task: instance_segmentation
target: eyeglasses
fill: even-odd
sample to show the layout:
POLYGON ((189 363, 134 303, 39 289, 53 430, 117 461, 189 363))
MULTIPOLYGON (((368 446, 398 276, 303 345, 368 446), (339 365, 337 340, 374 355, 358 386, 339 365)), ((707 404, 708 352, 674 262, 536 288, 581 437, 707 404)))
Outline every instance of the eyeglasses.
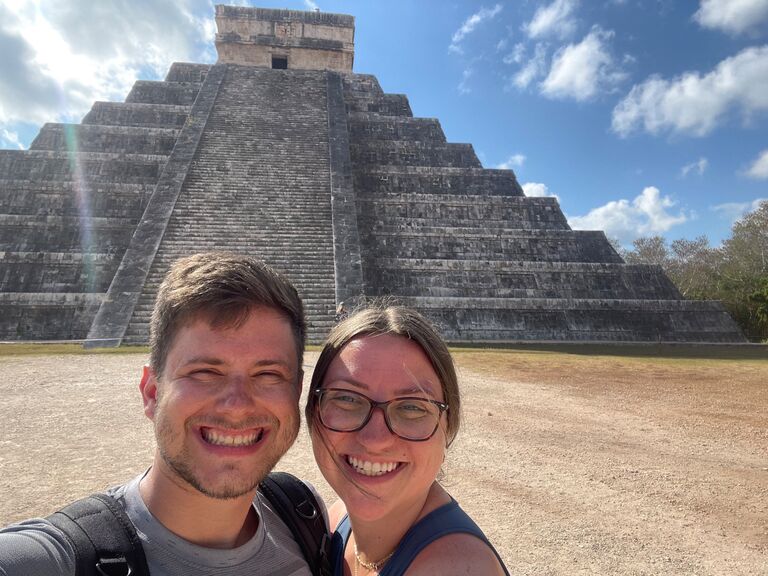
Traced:
POLYGON ((416 397, 398 397, 385 402, 377 402, 360 393, 344 389, 334 388, 318 389, 314 393, 318 397, 320 421, 327 429, 338 432, 353 432, 363 429, 369 421, 375 408, 380 408, 383 412, 386 424, 391 433, 403 439, 411 441, 425 441, 432 437, 437 430, 442 413, 448 410, 448 404, 434 400, 416 397))

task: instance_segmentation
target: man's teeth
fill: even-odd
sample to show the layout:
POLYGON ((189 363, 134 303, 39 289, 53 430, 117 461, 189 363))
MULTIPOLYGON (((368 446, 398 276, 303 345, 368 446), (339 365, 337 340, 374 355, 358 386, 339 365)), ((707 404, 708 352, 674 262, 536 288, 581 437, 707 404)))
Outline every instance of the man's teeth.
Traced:
POLYGON ((349 456, 348 459, 348 463, 359 473, 369 476, 380 476, 390 472, 399 466, 397 462, 389 462, 385 463, 365 461, 349 456))
POLYGON ((262 432, 261 430, 247 434, 229 435, 231 434, 222 434, 210 428, 202 428, 202 435, 205 441, 212 445, 227 446, 246 446, 254 444, 261 438, 262 432))

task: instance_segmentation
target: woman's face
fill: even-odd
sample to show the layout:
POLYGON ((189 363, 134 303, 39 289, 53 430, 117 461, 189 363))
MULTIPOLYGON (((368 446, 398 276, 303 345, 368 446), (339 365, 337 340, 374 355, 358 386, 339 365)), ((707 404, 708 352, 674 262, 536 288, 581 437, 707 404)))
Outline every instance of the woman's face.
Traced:
MULTIPOLYGON (((405 440, 389 431, 382 410, 376 408, 365 427, 355 432, 333 432, 316 421, 313 430, 313 448, 318 465, 326 479, 345 504, 352 517, 373 521, 392 513, 421 509, 443 462, 445 446, 445 414, 441 415, 438 429, 429 440, 417 442, 405 440)), ((383 402, 400 397, 415 397, 444 401, 442 386, 426 355, 418 345, 404 337, 392 335, 365 336, 351 340, 332 361, 323 381, 322 389, 335 388, 360 393, 375 401, 383 402)))

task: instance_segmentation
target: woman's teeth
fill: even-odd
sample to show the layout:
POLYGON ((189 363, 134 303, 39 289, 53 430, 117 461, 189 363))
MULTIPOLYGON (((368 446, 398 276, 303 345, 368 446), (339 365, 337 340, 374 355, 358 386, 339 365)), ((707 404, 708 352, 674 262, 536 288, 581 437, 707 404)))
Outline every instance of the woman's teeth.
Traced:
POLYGON ((262 435, 263 430, 246 434, 239 434, 235 435, 227 434, 222 434, 210 428, 202 428, 201 431, 203 438, 209 444, 221 446, 231 446, 235 447, 248 446, 254 444, 260 440, 262 435))
POLYGON ((348 456, 348 462, 358 473, 369 476, 380 476, 393 471, 400 465, 396 462, 389 462, 385 463, 360 460, 354 457, 348 456))

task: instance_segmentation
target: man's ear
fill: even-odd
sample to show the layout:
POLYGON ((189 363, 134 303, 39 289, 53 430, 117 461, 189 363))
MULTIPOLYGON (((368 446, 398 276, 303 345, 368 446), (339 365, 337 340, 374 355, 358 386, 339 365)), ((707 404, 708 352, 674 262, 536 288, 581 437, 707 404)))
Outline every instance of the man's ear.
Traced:
POLYGON ((154 418, 157 402, 157 378, 153 370, 149 366, 145 365, 143 369, 142 377, 139 386, 144 406, 144 414, 151 420, 155 419, 154 418))

